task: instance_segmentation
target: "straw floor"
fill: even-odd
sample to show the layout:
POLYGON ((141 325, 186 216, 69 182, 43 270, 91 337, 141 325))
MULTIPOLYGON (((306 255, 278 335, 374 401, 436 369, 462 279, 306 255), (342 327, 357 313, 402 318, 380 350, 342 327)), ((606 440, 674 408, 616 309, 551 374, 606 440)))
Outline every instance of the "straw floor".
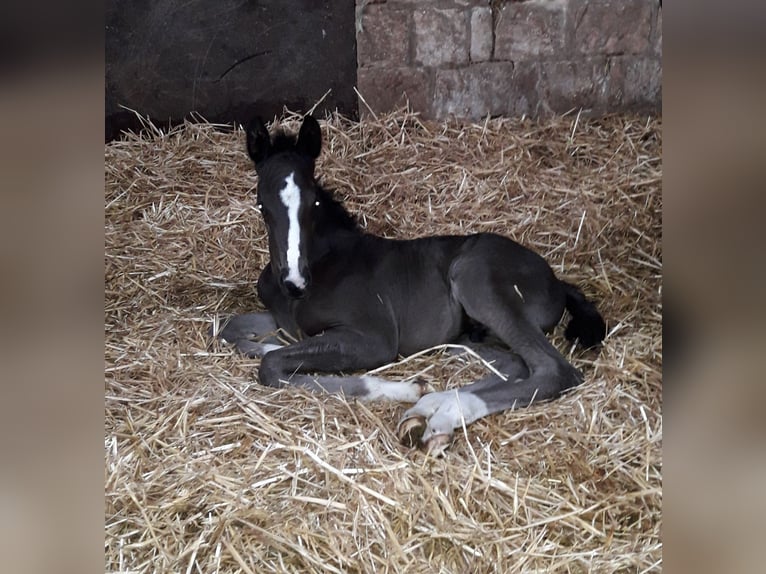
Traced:
MULTIPOLYGON (((587 119, 573 115, 542 121, 492 119, 479 124, 429 123, 403 110, 357 123, 336 116, 322 122, 325 143, 317 172, 370 231, 392 237, 487 231, 501 232, 544 253, 556 271, 594 297, 608 322, 609 335, 600 354, 570 349, 558 328, 553 341, 585 374, 587 382, 554 402, 489 417, 458 432, 445 457, 435 458, 400 444, 394 430, 406 405, 369 403, 258 386, 257 363, 207 340, 206 330, 218 315, 262 309, 253 285, 267 258, 265 230, 254 207, 255 173, 245 153, 243 133, 205 124, 187 125, 164 134, 150 125, 148 134, 105 146, 105 572, 379 572, 383 573, 550 572, 644 572, 661 570, 662 427, 661 226, 661 119, 633 117, 587 119)), ((387 378, 421 377, 438 390, 465 384, 485 372, 482 364, 437 350, 384 367, 387 378)), ((297 129, 298 119, 287 112, 280 123, 297 129)))

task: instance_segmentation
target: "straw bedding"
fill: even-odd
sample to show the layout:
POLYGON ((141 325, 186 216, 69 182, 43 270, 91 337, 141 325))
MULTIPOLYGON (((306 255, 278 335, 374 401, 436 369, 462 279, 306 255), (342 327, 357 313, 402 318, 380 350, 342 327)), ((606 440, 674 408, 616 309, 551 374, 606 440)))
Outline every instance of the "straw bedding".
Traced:
MULTIPOLYGON (((573 115, 541 121, 494 119, 478 124, 431 123, 402 110, 354 123, 335 115, 322 123, 325 142, 317 171, 369 231, 392 237, 412 237, 440 233, 501 232, 540 251, 562 277, 579 284, 598 304, 609 324, 609 337, 600 353, 572 350, 558 328, 553 341, 585 373, 586 382, 557 401, 490 417, 463 429, 442 459, 399 444, 394 429, 406 405, 369 403, 259 386, 255 380, 257 363, 207 339, 207 328, 218 315, 262 309, 253 286, 268 257, 265 230, 254 207, 255 173, 244 151, 244 133, 206 124, 187 124, 164 134, 149 123, 147 133, 106 145, 105 250, 105 572, 641 572, 661 569, 661 143, 661 119, 622 116, 591 120, 573 115)), ((462 385, 485 373, 483 364, 436 349, 382 368, 388 378, 422 377, 437 390, 462 385)), ((287 112, 278 122, 296 130, 300 119, 287 112)))

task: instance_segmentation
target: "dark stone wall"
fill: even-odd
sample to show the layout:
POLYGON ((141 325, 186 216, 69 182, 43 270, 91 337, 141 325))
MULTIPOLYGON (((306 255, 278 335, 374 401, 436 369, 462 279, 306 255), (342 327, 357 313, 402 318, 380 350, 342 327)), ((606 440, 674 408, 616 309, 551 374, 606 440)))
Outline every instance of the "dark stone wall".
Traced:
POLYGON ((662 12, 660 0, 356 0, 357 12, 358 89, 373 113, 394 110, 408 101, 412 110, 427 118, 442 119, 450 116, 478 120, 486 116, 547 116, 578 110, 590 115, 630 111, 662 113, 662 12))
POLYGON ((181 122, 194 111, 213 123, 245 122, 256 113, 268 118, 281 114, 283 106, 304 113, 327 92, 332 90, 317 109, 317 113, 335 109, 352 119, 358 116, 357 99, 353 89, 356 83, 356 43, 354 23, 354 0, 215 0, 138 0, 132 1, 106 0, 106 140, 114 139, 122 128, 136 129, 140 127, 136 116, 120 107, 125 106, 147 116, 160 127, 181 122))

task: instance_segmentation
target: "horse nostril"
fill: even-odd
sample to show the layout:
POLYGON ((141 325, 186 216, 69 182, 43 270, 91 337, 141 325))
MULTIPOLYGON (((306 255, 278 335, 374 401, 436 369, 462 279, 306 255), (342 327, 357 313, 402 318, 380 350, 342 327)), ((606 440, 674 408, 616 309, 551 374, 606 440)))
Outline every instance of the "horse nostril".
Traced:
POLYGON ((280 274, 280 282, 284 293, 288 296, 295 299, 301 298, 305 295, 306 289, 310 281, 307 273, 294 276, 286 270, 280 274))
POLYGON ((289 280, 285 280, 283 283, 287 295, 293 298, 297 299, 302 298, 305 294, 305 289, 299 287, 289 280))

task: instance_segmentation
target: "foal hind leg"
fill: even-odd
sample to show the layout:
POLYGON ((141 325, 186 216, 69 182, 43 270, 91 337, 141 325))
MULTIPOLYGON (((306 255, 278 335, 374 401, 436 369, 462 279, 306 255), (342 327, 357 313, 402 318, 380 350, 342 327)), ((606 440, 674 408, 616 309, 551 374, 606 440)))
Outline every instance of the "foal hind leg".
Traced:
POLYGON ((259 357, 283 346, 277 336, 278 327, 272 315, 267 312, 241 314, 223 320, 218 324, 214 323, 209 329, 210 336, 219 338, 227 343, 235 345, 239 352, 249 357, 259 357))
POLYGON ((404 413, 397 429, 400 440, 411 447, 421 442, 430 454, 441 454, 451 441, 454 430, 505 408, 502 400, 498 400, 495 396, 498 392, 503 393, 506 386, 527 378, 529 374, 527 367, 518 355, 508 350, 484 345, 464 344, 492 366, 496 371, 471 384, 459 389, 430 393, 424 396, 411 408, 404 413))
POLYGON ((441 454, 450 444, 455 430, 492 414, 524 407, 534 403, 555 398, 565 389, 579 381, 579 374, 572 368, 538 367, 536 371, 530 370, 521 357, 511 352, 496 350, 496 356, 505 352, 505 358, 500 361, 495 361, 493 365, 505 378, 493 373, 463 388, 426 394, 412 407, 403 414, 397 431, 401 441, 412 446, 419 442, 432 454, 441 454))
MULTIPOLYGON (((455 261, 450 271, 450 279, 454 297, 459 301, 467 315, 473 320, 485 326, 522 359, 530 370, 524 386, 535 391, 536 400, 555 398, 561 391, 580 383, 583 379, 579 373, 546 338, 544 330, 553 327, 564 308, 558 283, 549 268, 538 265, 526 269, 521 264, 517 270, 507 261, 467 257, 455 261), (516 286, 521 284, 526 296, 516 286)), ((519 401, 526 399, 529 394, 516 384, 509 393, 518 396, 519 401)))
MULTIPOLYGON (((499 395, 495 399, 508 406, 516 404, 555 399, 562 391, 582 383, 582 376, 560 353, 547 339, 540 326, 532 322, 525 314, 521 303, 506 300, 502 306, 488 308, 485 300, 472 296, 462 300, 465 309, 468 314, 484 322, 513 351, 525 362, 529 373, 526 378, 513 384, 507 385, 505 397, 499 395)), ((504 299, 501 294, 494 299, 504 299)))
POLYGON ((411 409, 405 413, 399 435, 406 439, 416 431, 424 430, 420 440, 432 451, 442 451, 450 441, 454 429, 495 413, 558 397, 562 391, 580 383, 583 377, 549 342, 542 331, 544 326, 531 318, 546 315, 537 308, 535 313, 524 307, 527 303, 513 291, 512 283, 498 281, 487 266, 465 264, 462 269, 457 265, 451 277, 454 294, 472 320, 484 325, 504 342, 523 362, 526 368, 516 370, 519 376, 505 381, 496 376, 490 376, 462 389, 426 395, 411 409))
POLYGON ((507 348, 501 347, 502 342, 498 340, 491 342, 477 342, 473 340, 473 333, 469 333, 458 338, 453 344, 466 348, 453 348, 448 351, 452 356, 461 356, 470 352, 476 355, 485 363, 490 365, 500 375, 502 380, 513 381, 529 377, 529 372, 527 366, 519 356, 507 348))

